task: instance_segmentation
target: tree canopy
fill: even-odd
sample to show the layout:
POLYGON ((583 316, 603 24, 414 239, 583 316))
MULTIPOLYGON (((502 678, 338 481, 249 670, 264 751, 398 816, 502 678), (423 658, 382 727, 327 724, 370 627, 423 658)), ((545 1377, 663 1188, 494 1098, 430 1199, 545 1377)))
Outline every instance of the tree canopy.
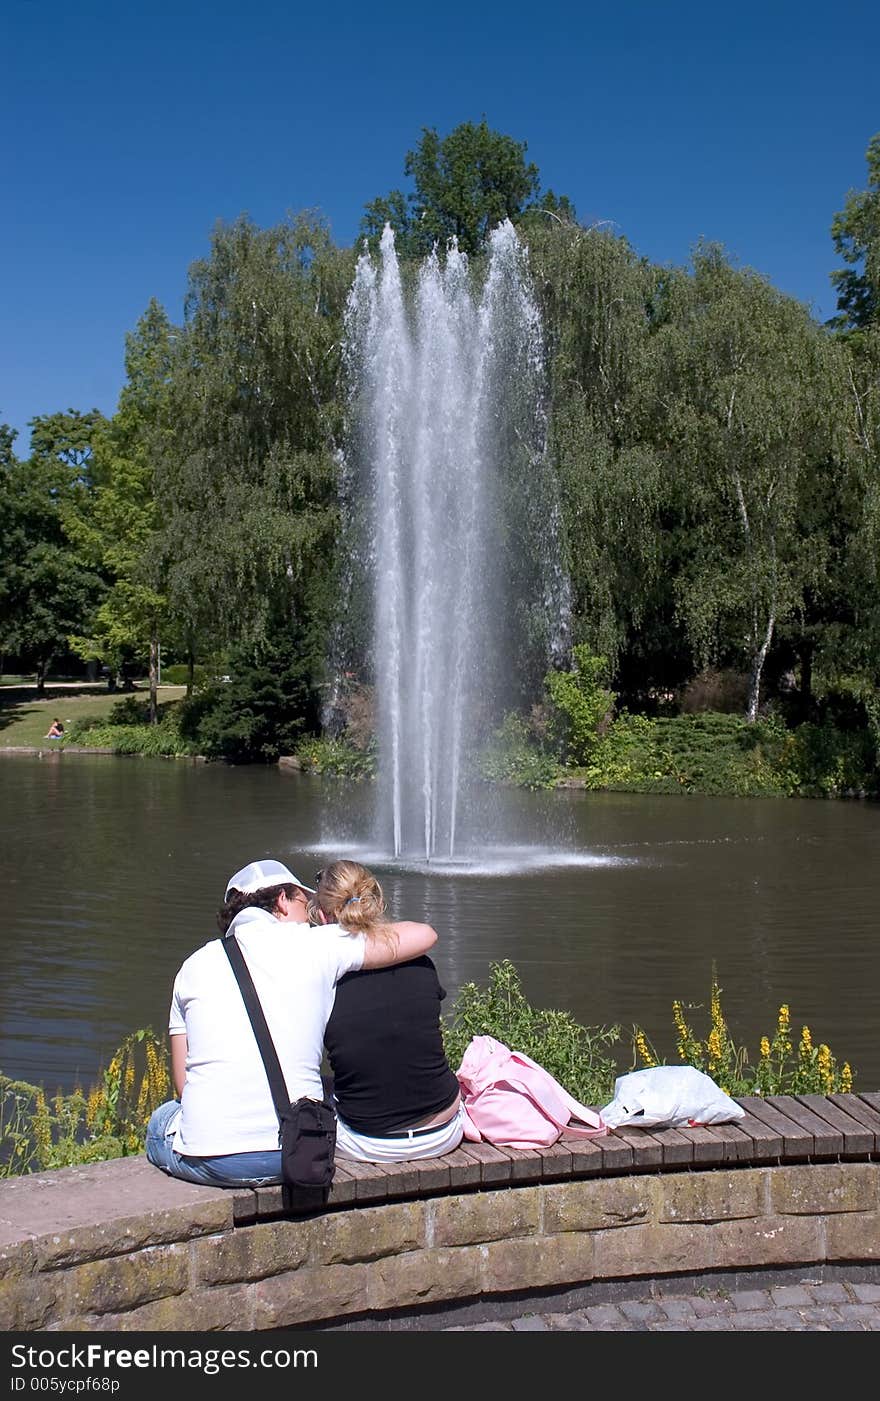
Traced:
MULTIPOLYGON (((390 221, 405 259, 416 259, 453 237, 470 256, 475 281, 485 274, 480 254, 492 225, 511 218, 525 242, 545 339, 540 430, 509 415, 499 438, 499 501, 527 476, 532 453, 545 451, 552 468, 571 645, 606 660, 608 682, 623 707, 650 712, 674 704, 705 668, 720 668, 743 681, 743 708, 753 719, 796 688, 801 719, 837 705, 880 733, 880 133, 868 146, 868 186, 849 194, 831 229, 844 268, 834 274, 840 316, 821 327, 804 307, 714 245, 697 245, 686 267, 656 266, 610 230, 580 226, 569 201, 545 190, 524 143, 481 123, 464 122, 445 136, 427 126, 403 165, 412 186, 368 205, 362 231, 372 238, 390 221)), ((181 325, 152 301, 126 341, 126 380, 113 416, 74 409, 35 417, 29 453, 21 458, 12 428, 0 424, 0 653, 42 676, 61 655, 133 661, 157 680, 159 645, 167 663, 221 658, 214 670, 237 676, 217 698, 204 730, 219 754, 269 753, 273 726, 292 737, 318 724, 331 636, 343 595, 338 486, 347 446, 345 309, 359 250, 336 246, 321 215, 307 211, 264 229, 245 216, 214 228, 208 255, 192 264, 181 325)), ((530 516, 544 517, 546 504, 535 492, 499 547, 512 571, 527 553, 530 516)), ((369 659, 370 608, 360 599, 346 618, 360 658, 369 659)), ((520 657, 522 714, 541 703, 538 671, 520 657)), ((536 613, 550 607, 537 575, 531 589, 536 613)))
POLYGON ((515 224, 544 208, 557 219, 574 221, 574 209, 567 197, 558 197, 551 191, 541 198, 538 166, 526 160, 527 144, 489 128, 484 118, 479 124, 464 122, 442 138, 435 128, 424 127, 419 144, 405 155, 404 174, 412 180, 414 188, 407 194, 397 188, 367 204, 361 230, 369 239, 380 235, 387 222, 394 229, 398 251, 410 256, 420 256, 455 237, 461 250, 471 255, 481 250, 491 229, 508 218, 515 224))
POLYGON ((867 149, 868 187, 862 191, 849 191, 843 210, 835 215, 831 229, 835 249, 848 266, 831 273, 831 280, 838 293, 838 315, 831 324, 844 329, 860 329, 876 322, 880 308, 880 132, 872 137, 867 149))

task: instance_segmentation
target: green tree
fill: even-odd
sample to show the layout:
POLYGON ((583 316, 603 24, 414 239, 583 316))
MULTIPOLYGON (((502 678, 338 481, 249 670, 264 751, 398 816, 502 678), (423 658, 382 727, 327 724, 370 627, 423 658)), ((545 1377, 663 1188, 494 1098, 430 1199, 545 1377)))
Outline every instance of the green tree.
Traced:
POLYGON ((0 423, 0 468, 6 468, 10 466, 15 458, 14 445, 15 440, 18 435, 16 430, 6 423, 0 423))
POLYGON ((99 574, 80 558, 63 531, 63 515, 74 499, 83 498, 91 489, 91 468, 94 438, 102 419, 97 410, 85 415, 72 410, 33 419, 31 456, 24 462, 14 458, 12 439, 6 432, 0 468, 0 521, 3 533, 2 565, 0 569, 0 650, 34 666, 38 692, 42 695, 48 670, 54 657, 69 653, 69 635, 80 630, 97 602, 103 587, 99 574))
POLYGON ((192 265, 183 331, 175 343, 156 477, 169 607, 190 638, 212 649, 257 645, 294 630, 308 649, 313 672, 322 666, 332 603, 333 547, 338 520, 337 477, 343 410, 340 386, 342 316, 354 266, 354 253, 337 250, 320 220, 303 216, 262 231, 246 218, 215 228, 209 257, 192 265))
POLYGON ((677 605, 695 652, 705 663, 726 655, 746 664, 750 677, 747 714, 752 721, 757 717, 764 664, 779 627, 803 608, 805 590, 822 588, 827 560, 827 542, 821 530, 810 530, 811 515, 803 509, 819 473, 833 469, 835 371, 833 346, 802 305, 782 295, 757 273, 732 267, 717 247, 705 246, 696 251, 693 275, 672 278, 666 290, 660 325, 654 342, 656 431, 670 472, 677 477, 686 529, 685 553, 676 583, 677 605))
POLYGON ((659 280, 658 270, 636 255, 625 240, 600 230, 561 224, 551 219, 529 233, 529 257, 546 327, 551 396, 549 450, 560 481, 564 559, 572 587, 573 639, 607 658, 615 675, 632 670, 635 656, 642 688, 667 682, 669 668, 676 666, 676 649, 670 642, 671 620, 670 536, 663 513, 669 484, 668 473, 652 444, 644 410, 649 393, 651 314, 659 280))
POLYGON ((182 723, 182 732, 196 741, 201 753, 233 763, 272 762, 281 754, 293 753, 306 725, 317 726, 317 698, 302 638, 293 632, 273 643, 234 649, 230 660, 231 680, 219 682, 201 692, 186 707, 182 723))
MULTIPOLYGON (((6 619, 8 614, 11 592, 13 564, 11 553, 12 537, 16 519, 16 503, 9 485, 16 461, 14 447, 17 431, 7 424, 0 422, 0 620, 6 619)), ((5 622, 0 621, 0 675, 4 668, 6 650, 9 639, 5 622)))
MULTIPOLYGON (((461 249, 471 255, 480 251, 491 229, 507 218, 516 224, 541 207, 539 170, 533 162, 526 162, 527 144, 491 129, 484 119, 479 123, 463 122, 442 138, 435 128, 424 127, 419 144, 405 155, 404 172, 415 187, 407 196, 399 188, 367 205, 361 227, 367 237, 376 238, 388 222, 394 229, 399 250, 413 257, 428 253, 436 242, 442 246, 453 236, 461 249)), ((574 219, 574 209, 567 197, 558 197, 550 190, 545 197, 547 210, 558 219, 574 219)))
POLYGON ((837 291, 838 316, 830 324, 845 330, 862 329, 875 322, 880 314, 880 132, 872 137, 867 149, 868 187, 863 191, 849 191, 843 210, 834 215, 831 231, 836 251, 848 266, 831 273, 831 281, 837 291))
POLYGON ((163 589, 165 562, 160 536, 160 518, 154 490, 155 459, 161 450, 162 416, 169 385, 173 331, 164 311, 154 299, 126 342, 126 380, 115 417, 101 426, 94 438, 96 484, 87 499, 74 500, 64 517, 65 529, 83 556, 106 576, 109 587, 91 621, 90 636, 77 636, 72 643, 83 657, 105 660, 115 667, 123 657, 139 657, 148 661, 150 724, 158 721, 157 697, 160 635, 167 622, 168 608, 163 589))

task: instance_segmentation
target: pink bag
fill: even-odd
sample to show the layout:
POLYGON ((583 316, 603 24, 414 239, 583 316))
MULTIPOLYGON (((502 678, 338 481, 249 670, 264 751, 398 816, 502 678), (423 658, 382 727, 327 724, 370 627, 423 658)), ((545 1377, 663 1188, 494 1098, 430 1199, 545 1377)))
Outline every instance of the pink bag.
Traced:
POLYGON ((577 1102, 549 1073, 523 1053, 515 1052, 489 1036, 476 1036, 469 1042, 457 1073, 464 1112, 464 1136, 466 1140, 520 1148, 552 1145, 564 1130, 588 1138, 609 1132, 599 1114, 577 1102))

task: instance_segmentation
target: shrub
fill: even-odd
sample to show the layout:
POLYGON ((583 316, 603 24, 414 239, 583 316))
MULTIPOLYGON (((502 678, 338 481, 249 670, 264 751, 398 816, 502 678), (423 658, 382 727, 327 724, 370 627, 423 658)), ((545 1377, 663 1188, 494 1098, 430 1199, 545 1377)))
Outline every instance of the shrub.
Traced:
POLYGON ((830 726, 803 725, 790 731, 779 716, 773 713, 752 724, 740 716, 706 712, 654 719, 622 713, 600 739, 582 772, 589 788, 662 793, 695 793, 737 796, 836 796, 850 792, 877 791, 877 774, 872 768, 873 742, 869 733, 846 731, 830 726))
POLYGON ((204 755, 234 763, 272 762, 282 754, 293 754, 306 726, 316 720, 315 698, 309 683, 308 666, 293 638, 282 641, 270 654, 251 650, 239 653, 230 661, 232 681, 213 683, 182 704, 181 730, 204 755))
POLYGON ((478 771, 485 780, 533 789, 552 787, 558 774, 558 762, 534 739, 528 724, 514 712, 507 712, 501 725, 492 734, 478 759, 478 771))
POLYGON ((874 738, 868 730, 844 730, 827 720, 818 725, 805 723, 794 732, 794 761, 799 777, 799 791, 809 796, 813 795, 834 797, 849 793, 876 791, 878 775, 875 767, 876 749, 874 738))
POLYGON ((113 749, 114 753, 161 757, 190 755, 197 751, 194 743, 180 731, 184 713, 180 702, 167 702, 159 707, 159 724, 153 725, 148 724, 148 704, 139 697, 131 696, 116 704, 108 717, 77 720, 70 725, 65 737, 66 744, 113 749))
MULTIPOLYGON (((161 672, 162 683, 166 685, 188 685, 190 678, 190 669, 187 663, 163 666, 161 672)), ((207 684, 212 674, 207 667, 201 664, 196 664, 193 669, 193 686, 198 687, 207 684)))
POLYGON ((561 751, 567 763, 582 764, 589 762, 603 731, 609 725, 616 699, 615 694, 607 689, 608 665, 605 658, 591 653, 588 647, 581 645, 573 649, 574 670, 567 672, 551 672, 545 678, 545 688, 556 713, 556 729, 561 751))
POLYGON ((123 1042, 96 1083, 87 1094, 78 1088, 70 1093, 47 1096, 43 1088, 0 1075, 0 1178, 142 1153, 149 1115, 171 1094, 167 1044, 148 1027, 132 1033, 123 1042))
POLYGON ((578 1100, 589 1105, 601 1105, 610 1100, 617 1071, 606 1049, 621 1039, 618 1027, 587 1028, 578 1023, 567 1011, 534 1009, 523 995, 519 974, 509 959, 489 964, 489 985, 483 989, 471 982, 460 987, 451 1015, 442 1022, 445 1051, 450 1064, 456 1070, 471 1038, 478 1035, 489 1035, 514 1050, 525 1053, 547 1070, 578 1100))
POLYGON ((376 758, 374 745, 365 750, 356 747, 343 739, 332 739, 324 737, 311 737, 300 742, 295 751, 303 766, 307 771, 354 780, 374 777, 376 768, 376 758))
MULTIPOLYGON (((672 1008, 679 1060, 705 1072, 730 1096, 849 1092, 852 1088, 854 1074, 848 1062, 839 1065, 826 1043, 814 1047, 809 1027, 803 1025, 796 1053, 791 1039, 790 1010, 788 1003, 780 1006, 774 1038, 762 1037, 757 1055, 750 1059, 748 1051, 734 1042, 721 1007, 721 990, 713 968, 710 1001, 709 1028, 704 1040, 697 1035, 686 1018, 684 1004, 676 999, 672 1008)), ((634 1061, 646 1067, 662 1063, 642 1028, 633 1029, 634 1061)))

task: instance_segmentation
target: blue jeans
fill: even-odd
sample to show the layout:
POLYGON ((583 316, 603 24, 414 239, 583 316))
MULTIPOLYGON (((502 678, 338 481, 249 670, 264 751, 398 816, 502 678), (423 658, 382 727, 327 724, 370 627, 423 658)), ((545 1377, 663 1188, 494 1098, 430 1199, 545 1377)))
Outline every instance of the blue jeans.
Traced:
POLYGON ((202 1185, 221 1187, 251 1186, 256 1187, 279 1184, 281 1180, 281 1158, 280 1149, 246 1152, 208 1157, 184 1156, 175 1151, 172 1145, 180 1106, 179 1101, 173 1100, 162 1104, 153 1112, 148 1125, 146 1137, 146 1156, 150 1162, 173 1177, 202 1185))

